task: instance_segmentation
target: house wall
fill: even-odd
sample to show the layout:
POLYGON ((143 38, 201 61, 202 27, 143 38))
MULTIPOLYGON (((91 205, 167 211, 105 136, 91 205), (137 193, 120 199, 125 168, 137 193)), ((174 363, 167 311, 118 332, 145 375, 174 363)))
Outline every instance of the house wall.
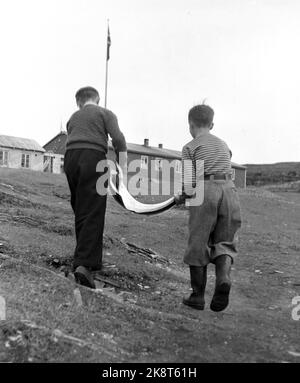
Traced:
POLYGON ((22 154, 28 154, 30 155, 29 166, 28 170, 29 169, 38 171, 42 171, 43 169, 43 153, 39 152, 32 151, 26 150, 12 149, 8 149, 0 146, 0 150, 8 151, 8 167, 11 168, 15 168, 17 169, 22 168, 21 163, 22 158, 22 154))
POLYGON ((64 160, 64 155, 59 154, 55 154, 53 162, 53 173, 55 173, 60 174, 64 172, 63 169, 63 165, 64 163, 63 158, 64 160))
MULTIPOLYGON (((149 194, 156 195, 172 195, 181 189, 181 172, 176 171, 171 167, 170 171, 170 167, 173 161, 182 161, 174 159, 169 159, 142 154, 140 153, 128 152, 128 185, 131 190, 130 191, 133 195, 138 194, 133 192, 130 186, 135 186, 135 190, 137 193, 139 189, 144 196, 149 194), (155 165, 155 163, 158 159, 162 160, 160 171, 155 165), (143 167, 142 164, 142 157, 147 157, 147 166, 143 167), (139 173, 140 177, 138 178, 135 176, 139 173), (138 161, 135 163, 132 161, 138 161), (169 177, 169 180, 166 178, 169 177)), ((113 160, 115 159, 115 155, 112 149, 109 148, 107 159, 113 160)))
POLYGON ((63 166, 64 162, 64 155, 60 154, 55 154, 51 152, 47 152, 45 153, 44 154, 44 166, 43 171, 45 172, 49 172, 57 174, 65 173, 64 172, 63 166), (52 165, 51 167, 51 163, 52 161, 52 165))
POLYGON ((237 188, 245 188, 246 186, 246 169, 233 168, 235 169, 235 177, 234 182, 237 188))
MULTIPOLYGON (((151 161, 155 161, 156 157, 152 156, 148 156, 148 169, 141 169, 140 173, 141 175, 142 181, 144 184, 142 189, 148 190, 148 194, 151 189, 156 190, 158 186, 160 189, 160 194, 163 194, 161 189, 161 185, 163 185, 162 177, 164 169, 160 172, 154 169, 155 167, 153 163, 151 172, 151 161)), ((237 168, 233 166, 235 173, 235 177, 234 182, 237 188, 246 188, 246 169, 237 168)), ((171 193, 176 192, 181 189, 181 173, 175 171, 171 171, 170 176, 170 182, 167 182, 167 190, 171 181, 172 188, 171 186, 171 193)), ((141 163, 141 159, 144 154, 138 153, 128 152, 128 165, 132 161, 137 159, 139 164, 141 163)), ((108 154, 108 159, 115 159, 114 151, 110 147, 108 154)), ((139 170, 138 168, 137 171, 128 173, 128 182, 139 170)), ((174 161, 174 159, 169 159, 168 162, 174 161)))

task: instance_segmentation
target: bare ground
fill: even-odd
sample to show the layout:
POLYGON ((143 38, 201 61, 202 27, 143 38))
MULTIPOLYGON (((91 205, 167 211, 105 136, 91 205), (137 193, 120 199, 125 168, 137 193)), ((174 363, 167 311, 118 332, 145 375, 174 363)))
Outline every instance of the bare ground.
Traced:
POLYGON ((75 285, 71 274, 66 277, 74 246, 73 219, 65 177, 39 173, 0 169, 0 295, 6 299, 7 319, 0 323, 0 361, 19 362, 299 362, 300 344, 300 322, 292 319, 292 297, 300 295, 299 262, 300 238, 300 193, 278 195, 261 189, 250 189, 240 192, 243 215, 243 226, 240 232, 240 254, 232 272, 233 286, 230 305, 222 314, 208 310, 214 287, 214 267, 210 266, 206 298, 206 308, 202 313, 181 305, 183 295, 189 293, 188 269, 182 262, 187 236, 187 211, 175 208, 161 215, 145 217, 126 212, 109 198, 105 237, 105 260, 116 265, 98 284, 98 290, 94 291, 81 287, 82 306, 74 294, 75 285), (151 248, 156 255, 129 251, 128 242, 144 248, 151 248))

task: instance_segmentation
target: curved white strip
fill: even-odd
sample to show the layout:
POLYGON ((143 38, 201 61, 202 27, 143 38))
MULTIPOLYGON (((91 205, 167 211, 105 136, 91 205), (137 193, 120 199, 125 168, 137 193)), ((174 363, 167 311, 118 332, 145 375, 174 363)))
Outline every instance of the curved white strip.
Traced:
POLYGON ((174 196, 167 200, 160 203, 154 204, 145 204, 138 201, 129 193, 126 187, 123 182, 123 174, 122 170, 116 162, 116 166, 119 176, 119 187, 118 190, 112 179, 112 172, 110 175, 109 185, 112 191, 112 194, 118 196, 117 202, 121 203, 120 202, 120 197, 123 204, 126 209, 134 212, 140 214, 144 214, 159 213, 164 210, 173 206, 175 202, 174 196))

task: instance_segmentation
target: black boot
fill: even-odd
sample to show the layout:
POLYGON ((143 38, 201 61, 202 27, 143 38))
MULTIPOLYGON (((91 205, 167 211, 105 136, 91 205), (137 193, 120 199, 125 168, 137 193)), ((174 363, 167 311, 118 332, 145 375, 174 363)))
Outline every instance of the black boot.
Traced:
POLYGON ((204 309, 205 303, 204 297, 207 278, 207 266, 202 267, 196 266, 190 266, 190 270, 191 286, 193 291, 189 297, 183 299, 183 303, 195 309, 202 310, 204 309))
POLYGON ((214 295, 210 305, 210 310, 218 312, 224 310, 228 306, 229 302, 229 297, 231 286, 230 274, 232 262, 232 258, 227 255, 222 255, 217 257, 215 261, 216 273, 216 283, 214 295))
POLYGON ((80 284, 87 287, 94 289, 96 288, 95 283, 93 277, 90 272, 89 269, 83 266, 78 266, 74 272, 75 279, 76 283, 80 284))

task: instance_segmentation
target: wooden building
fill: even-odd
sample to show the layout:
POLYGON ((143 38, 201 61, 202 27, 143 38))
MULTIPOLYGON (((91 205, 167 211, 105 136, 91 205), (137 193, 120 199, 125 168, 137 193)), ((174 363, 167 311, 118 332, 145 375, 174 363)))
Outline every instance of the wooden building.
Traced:
MULTIPOLYGON (((155 189, 157 185, 162 183, 168 171, 170 171, 170 183, 174 185, 175 189, 180 186, 181 178, 181 152, 164 148, 161 143, 156 147, 149 145, 149 140, 145 138, 143 145, 127 143, 128 155, 128 167, 129 179, 139 173, 140 175, 140 181, 146 183, 145 187, 155 189)), ((65 153, 65 147, 67 136, 66 132, 61 132, 45 145, 44 149, 55 157, 55 161, 61 166, 53 166, 53 173, 63 172, 63 157, 65 153)), ((246 188, 246 167, 232 162, 233 176, 235 185, 240 188, 246 188)), ((114 151, 111 143, 109 143, 108 158, 113 160, 114 156, 114 151)))
POLYGON ((64 162, 65 149, 66 141, 67 136, 65 132, 61 132, 43 146, 46 152, 45 159, 45 163, 46 165, 44 171, 54 173, 62 173, 64 172, 63 168, 64 162))
POLYGON ((4 135, 0 135, 0 167, 6 167, 18 169, 24 168, 39 171, 43 171, 44 161, 44 157, 45 149, 40 146, 37 142, 31 139, 9 136, 4 135))

